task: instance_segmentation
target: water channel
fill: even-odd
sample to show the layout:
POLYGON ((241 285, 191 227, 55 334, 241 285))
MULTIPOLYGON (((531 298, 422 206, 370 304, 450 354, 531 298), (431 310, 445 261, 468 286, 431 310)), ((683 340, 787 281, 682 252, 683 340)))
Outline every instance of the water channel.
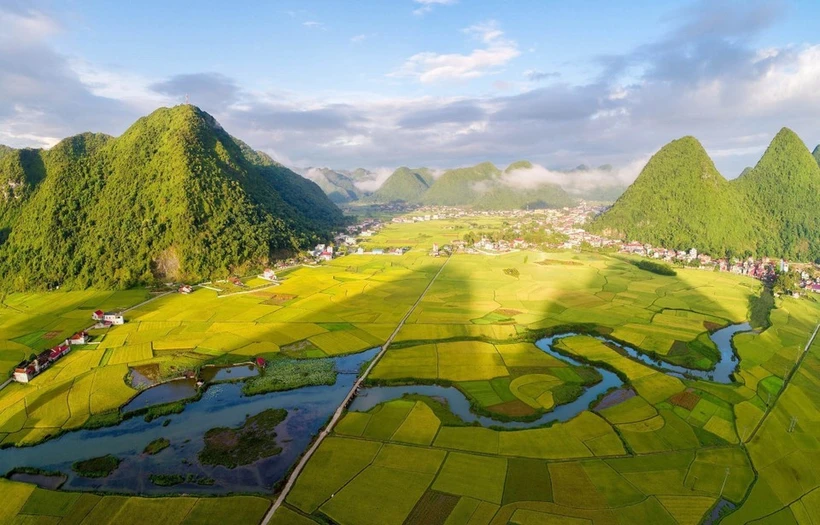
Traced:
MULTIPOLYGON (((216 494, 234 492, 268 492, 307 448, 313 437, 326 422, 355 382, 354 371, 377 354, 378 349, 372 349, 358 354, 334 358, 338 374, 336 384, 329 386, 311 386, 288 391, 252 396, 243 396, 241 380, 258 373, 252 366, 235 366, 228 369, 206 369, 204 379, 215 382, 206 389, 201 398, 188 404, 183 412, 147 422, 140 416, 127 419, 115 427, 70 432, 35 446, 0 450, 0 475, 18 467, 28 467, 66 474, 64 489, 146 494, 189 493, 216 494), (197 458, 206 431, 216 426, 239 427, 248 416, 272 408, 285 408, 289 415, 276 429, 277 443, 284 450, 278 455, 232 469, 202 465, 197 458), (70 468, 74 461, 110 454, 122 459, 120 466, 108 478, 92 479, 77 476, 70 468), (148 477, 152 474, 178 474, 213 479, 211 486, 188 483, 167 487, 154 485, 148 477), (143 448, 158 437, 170 440, 172 446, 155 455, 143 454, 143 448)), ((621 379, 608 369, 596 368, 603 378, 600 382, 588 388, 575 401, 559 406, 532 422, 502 422, 471 413, 469 400, 457 388, 431 385, 416 385, 363 388, 350 406, 350 410, 365 411, 380 403, 401 397, 405 394, 421 394, 445 400, 453 412, 467 422, 516 429, 537 427, 554 421, 567 421, 588 407, 591 402, 606 392, 623 386, 621 379)), ((736 333, 752 329, 747 323, 727 326, 710 335, 722 357, 713 371, 703 372, 654 361, 633 349, 602 337, 597 338, 621 348, 631 357, 673 375, 688 375, 728 384, 737 362, 731 343, 736 333)), ((197 393, 194 379, 181 379, 145 389, 123 408, 124 413, 157 404, 190 398, 197 393)), ((581 363, 554 350, 554 343, 575 333, 566 333, 540 339, 535 346, 556 358, 573 365, 581 363)))

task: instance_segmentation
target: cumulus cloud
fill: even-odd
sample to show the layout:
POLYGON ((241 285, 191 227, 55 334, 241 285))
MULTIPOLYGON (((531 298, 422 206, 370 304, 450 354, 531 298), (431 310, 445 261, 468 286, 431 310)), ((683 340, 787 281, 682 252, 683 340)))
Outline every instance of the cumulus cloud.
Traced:
MULTIPOLYGON (((666 34, 622 54, 594 57, 595 75, 582 83, 561 77, 536 85, 540 70, 524 73, 523 92, 460 97, 446 96, 387 97, 374 92, 361 95, 251 91, 219 73, 197 72, 165 78, 142 78, 127 71, 91 64, 59 54, 50 41, 64 29, 47 15, 24 8, 0 10, 0 141, 14 145, 49 145, 58 138, 87 130, 119 134, 134 120, 159 105, 179 104, 188 92, 192 102, 212 113, 231 133, 289 165, 327 165, 342 169, 358 166, 456 166, 492 160, 500 164, 523 158, 551 168, 567 168, 583 161, 592 165, 611 164, 625 168, 599 173, 551 175, 563 181, 626 181, 629 163, 651 154, 668 141, 689 134, 698 137, 726 176, 734 176, 755 161, 779 128, 788 125, 809 142, 819 140, 816 122, 820 119, 820 44, 798 44, 760 49, 756 43, 760 34, 777 23, 778 4, 721 1, 676 11, 666 34)), ((453 79, 462 81, 494 73, 505 82, 522 81, 521 71, 500 75, 520 51, 496 23, 484 23, 465 29, 464 36, 475 42, 474 50, 459 54, 423 53, 410 58, 395 74, 427 83, 453 79)))
POLYGON ((397 70, 389 74, 389 76, 414 78, 423 83, 471 79, 498 72, 501 67, 520 55, 517 43, 504 37, 504 33, 498 27, 496 21, 491 21, 468 27, 462 31, 482 43, 484 47, 474 50, 468 54, 424 52, 413 55, 397 70))
POLYGON ((0 108, 0 141, 11 146, 51 146, 60 138, 79 131, 98 130, 116 133, 124 129, 121 125, 122 119, 136 118, 138 113, 125 102, 95 94, 91 88, 83 83, 67 57, 55 51, 50 44, 50 39, 62 31, 60 24, 45 13, 12 4, 0 6, 0 108))

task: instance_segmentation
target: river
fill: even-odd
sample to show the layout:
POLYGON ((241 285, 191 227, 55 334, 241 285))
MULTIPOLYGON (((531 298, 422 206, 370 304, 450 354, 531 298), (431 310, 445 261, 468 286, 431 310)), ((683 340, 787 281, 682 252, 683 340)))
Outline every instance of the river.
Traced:
MULTIPOLYGON (((336 384, 329 386, 313 386, 255 396, 242 395, 242 382, 220 382, 210 385, 199 400, 188 403, 182 413, 161 417, 149 422, 138 416, 126 420, 114 427, 74 431, 35 446, 0 450, 0 473, 6 473, 16 466, 63 472, 67 477, 63 489, 148 494, 193 493, 210 494, 269 492, 272 486, 282 478, 334 412, 354 383, 361 365, 375 356, 379 349, 372 349, 358 354, 334 358, 338 373, 336 384), (285 408, 289 415, 276 429, 278 445, 283 448, 281 454, 233 469, 201 465, 197 457, 204 444, 202 435, 215 426, 239 427, 247 417, 271 408, 285 408), (76 476, 71 469, 72 462, 110 454, 122 459, 120 466, 108 478, 92 479, 76 476), (182 484, 168 487, 155 486, 149 479, 150 474, 181 474, 214 479, 213 485, 182 484), (154 456, 142 453, 147 444, 158 438, 169 439, 172 445, 154 456)), ((591 402, 606 392, 623 386, 621 379, 611 371, 596 367, 603 380, 587 388, 575 401, 557 407, 533 422, 499 421, 472 413, 468 399, 457 388, 432 385, 414 385, 363 388, 348 410, 365 411, 380 403, 401 397, 405 394, 421 394, 446 400, 450 410, 467 422, 513 429, 533 428, 557 421, 566 421, 588 408, 591 402)), ((736 333, 752 330, 747 323, 722 328, 710 336, 720 351, 721 358, 714 370, 705 372, 657 362, 629 347, 602 337, 597 339, 619 346, 631 357, 677 376, 687 374, 728 384, 737 362, 730 340, 736 333)), ((193 380, 177 380, 144 390, 123 408, 124 413, 156 404, 190 398, 197 392, 193 380)), ((229 370, 207 370, 208 379, 217 381, 242 379, 256 374, 252 367, 233 368, 229 370)), ((537 347, 556 358, 573 365, 581 363, 553 349, 555 341, 577 334, 565 333, 541 339, 535 343, 537 347)))

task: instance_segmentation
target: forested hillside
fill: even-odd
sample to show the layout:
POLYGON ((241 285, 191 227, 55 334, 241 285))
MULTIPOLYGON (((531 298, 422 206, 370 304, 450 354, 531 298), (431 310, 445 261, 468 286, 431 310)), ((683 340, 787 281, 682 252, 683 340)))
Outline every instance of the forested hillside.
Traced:
POLYGON ((421 198, 433 183, 433 178, 427 168, 421 168, 413 169, 406 167, 400 167, 394 171, 391 175, 382 185, 382 186, 371 195, 369 199, 374 202, 382 202, 401 201, 413 203, 419 202, 421 198))
POLYGON ((15 150, 0 156, 0 178, 4 191, 0 219, 8 237, 0 249, 0 272, 4 286, 16 289, 54 287, 122 287, 168 279, 194 281, 221 276, 266 262, 272 256, 288 253, 326 237, 330 228, 344 223, 341 213, 318 187, 227 134, 211 116, 190 105, 159 109, 134 123, 119 139, 89 133, 66 139, 50 150, 15 150))
POLYGON ((820 259, 820 167, 799 137, 786 127, 778 133, 755 168, 747 168, 740 177, 730 182, 722 177, 698 141, 690 136, 671 142, 655 154, 635 181, 610 209, 592 223, 590 229, 597 232, 675 249, 688 249, 692 247, 714 255, 726 254, 772 256, 804 260, 820 259))

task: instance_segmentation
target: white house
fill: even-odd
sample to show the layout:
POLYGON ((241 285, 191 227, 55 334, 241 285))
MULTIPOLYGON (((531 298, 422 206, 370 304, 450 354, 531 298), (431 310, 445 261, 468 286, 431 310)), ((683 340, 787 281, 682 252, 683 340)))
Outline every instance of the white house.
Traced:
POLYGON ((103 321, 106 323, 110 323, 113 325, 120 325, 124 324, 124 319, 121 313, 112 313, 106 312, 103 317, 103 321))

